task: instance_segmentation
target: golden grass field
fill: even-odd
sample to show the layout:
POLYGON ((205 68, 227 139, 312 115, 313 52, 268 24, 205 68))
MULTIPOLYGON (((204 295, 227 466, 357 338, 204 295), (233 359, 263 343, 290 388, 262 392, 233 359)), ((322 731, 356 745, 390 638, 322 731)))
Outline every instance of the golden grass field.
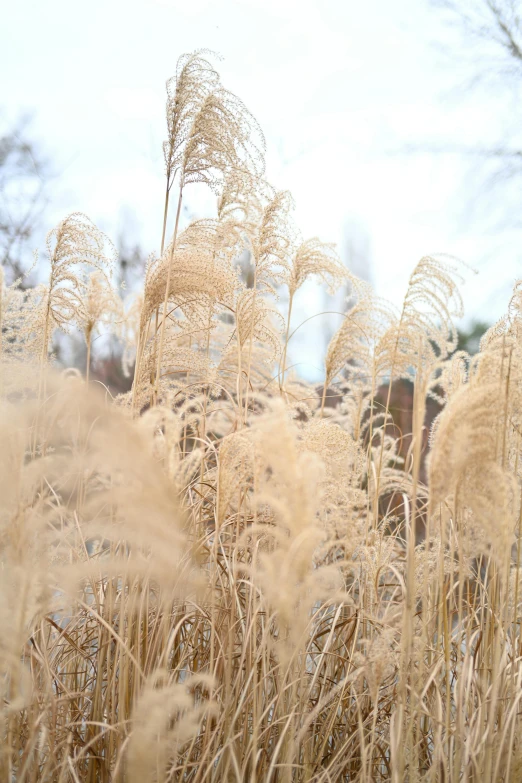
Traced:
POLYGON ((48 282, 25 291, 19 282, 0 288, 0 672, 0 781, 23 783, 189 782, 194 783, 489 782, 522 780, 521 494, 522 416, 522 284, 516 285, 504 317, 485 334, 477 357, 456 350, 455 320, 461 315, 459 263, 425 256, 412 271, 402 308, 397 311, 344 268, 331 244, 302 236, 293 222, 291 196, 274 190, 265 179, 263 133, 242 102, 223 87, 209 52, 181 56, 176 74, 167 84, 166 190, 160 254, 149 259, 141 289, 124 297, 113 286, 114 247, 86 216, 73 212, 47 235, 48 282), (351 303, 327 350, 321 389, 300 379, 292 367, 292 306, 309 278, 333 291, 344 289, 351 303), (100 332, 117 334, 124 348, 121 360, 134 378, 131 392, 115 397, 89 377, 91 344, 100 332), (72 329, 85 335, 87 371, 53 369, 53 336, 72 329), (180 228, 182 199, 194 183, 211 188, 218 200, 215 215, 180 228), (413 380, 412 432, 397 431, 390 403, 394 381, 413 380), (426 409, 434 399, 442 409, 428 432, 426 409))

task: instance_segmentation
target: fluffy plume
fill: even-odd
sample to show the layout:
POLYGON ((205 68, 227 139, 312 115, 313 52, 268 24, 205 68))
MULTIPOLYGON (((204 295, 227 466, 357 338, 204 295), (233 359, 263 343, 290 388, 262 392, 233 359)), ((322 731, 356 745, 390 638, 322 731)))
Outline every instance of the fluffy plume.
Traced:
POLYGON ((175 252, 168 246, 162 258, 149 263, 145 288, 145 299, 141 317, 141 334, 145 333, 148 323, 156 308, 163 300, 169 264, 171 270, 167 300, 169 304, 169 312, 176 313, 176 318, 181 314, 192 324, 207 326, 209 309, 213 310, 218 303, 228 305, 232 304, 234 293, 238 286, 237 276, 232 267, 232 262, 240 250, 236 233, 227 226, 212 220, 201 220, 190 224, 180 235, 175 252))
MULTIPOLYGON (((174 233, 167 255, 162 314, 159 337, 154 385, 155 389, 153 400, 157 398, 164 347, 173 258, 177 246, 180 210, 185 186, 191 183, 204 183, 217 193, 231 177, 245 181, 248 190, 252 179, 259 179, 264 171, 264 137, 258 125, 241 100, 218 84, 212 66, 197 53, 181 60, 176 77, 176 87, 172 98, 168 86, 167 119, 169 138, 164 148, 167 171, 167 181, 161 250, 163 256, 169 201, 169 193, 174 176, 179 172, 179 193, 174 233)), ((142 357, 138 352, 138 369, 142 357)))
POLYGON ((256 423, 251 435, 254 450, 255 502, 259 517, 272 523, 270 527, 263 525, 252 531, 269 543, 268 548, 263 547, 254 566, 256 578, 269 611, 276 612, 281 631, 282 648, 280 653, 284 658, 299 641, 305 626, 308 607, 339 585, 339 574, 335 568, 313 568, 314 558, 325 535, 318 524, 317 513, 321 499, 319 482, 322 476, 322 462, 313 454, 305 450, 299 452, 297 432, 281 402, 269 404, 265 414, 256 423))
POLYGON ((83 304, 82 289, 85 274, 90 269, 94 269, 107 278, 111 274, 115 255, 114 247, 108 238, 82 213, 72 213, 47 235, 46 244, 50 265, 50 276, 44 310, 44 331, 43 344, 45 352, 55 326, 65 330, 73 322, 80 318, 83 304))
POLYGON ((462 300, 457 283, 461 279, 455 266, 444 260, 428 256, 420 260, 410 278, 407 292, 399 321, 388 332, 383 347, 388 366, 394 377, 414 373, 418 367, 429 368, 431 373, 436 365, 440 363, 456 348, 457 338, 454 320, 463 314, 462 300))
POLYGON ((278 320, 282 323, 282 318, 276 310, 268 305, 263 297, 253 289, 246 289, 239 294, 236 304, 236 326, 238 342, 241 350, 251 338, 255 342, 261 343, 270 350, 270 360, 274 360, 280 351, 281 345, 280 333, 274 327, 274 322, 278 320))
POLYGON ((84 335, 87 345, 89 345, 92 335, 99 326, 106 325, 112 325, 115 329, 123 322, 123 312, 121 300, 117 295, 107 280, 106 276, 97 271, 90 275, 86 283, 82 286, 81 301, 78 310, 76 321, 84 335))
POLYGON ((193 676, 182 684, 173 682, 167 671, 157 670, 149 679, 136 705, 131 738, 128 751, 127 764, 127 778, 130 783, 155 783, 165 778, 172 763, 178 761, 189 742, 196 739, 205 717, 213 714, 215 705, 198 697, 198 691, 210 689, 213 680, 205 675, 193 676))
POLYGON ((461 503, 472 511, 476 524, 500 561, 504 559, 513 539, 519 502, 516 487, 520 442, 519 427, 522 417, 522 395, 520 391, 522 380, 522 348, 518 339, 521 320, 519 287, 517 283, 507 316, 491 329, 482 342, 482 349, 474 364, 470 384, 460 382, 449 403, 437 422, 430 464, 432 499, 434 504, 443 502, 448 496, 456 495, 461 503))
POLYGON ((168 137, 163 146, 167 180, 167 190, 169 190, 183 162, 185 145, 190 135, 193 122, 195 117, 209 93, 219 85, 219 76, 206 56, 214 53, 202 49, 192 53, 182 55, 178 61, 175 76, 167 81, 167 93, 166 116, 168 137))
POLYGON ((385 337, 396 322, 396 316, 392 307, 385 301, 373 296, 366 286, 354 280, 351 288, 358 293, 359 300, 346 315, 341 325, 329 344, 325 360, 325 389, 344 368, 352 381, 360 380, 365 386, 382 377, 387 368, 385 337))
POLYGON ((1 354, 4 359, 28 360, 33 361, 41 358, 44 345, 44 334, 45 328, 44 309, 47 298, 47 288, 43 284, 30 289, 22 289, 17 282, 3 290, 2 309, 1 337, 2 341, 1 354))
POLYGON ((213 54, 205 49, 179 58, 175 77, 167 82, 167 107, 166 112, 168 137, 164 144, 164 152, 168 192, 177 174, 181 191, 186 184, 200 182, 219 192, 228 174, 244 179, 261 177, 264 171, 264 137, 258 125, 241 100, 222 87, 217 73, 206 56, 213 54))
POLYGON ((184 151, 180 174, 182 187, 190 183, 203 183, 209 186, 214 192, 219 193, 224 182, 229 174, 243 175, 248 182, 249 177, 260 178, 264 172, 264 137, 259 127, 240 99, 220 86, 207 95, 193 121, 184 151))
POLYGON ((288 191, 279 191, 269 202, 263 210, 260 221, 254 235, 251 239, 252 259, 255 267, 256 277, 256 285, 272 291, 272 283, 284 283, 290 272, 290 263, 295 233, 290 222, 290 212, 293 207, 293 201, 288 191))
POLYGON ((348 277, 348 273, 335 252, 333 244, 325 243, 314 237, 301 243, 297 248, 293 257, 287 283, 292 297, 310 276, 317 276, 324 283, 332 295, 348 277))

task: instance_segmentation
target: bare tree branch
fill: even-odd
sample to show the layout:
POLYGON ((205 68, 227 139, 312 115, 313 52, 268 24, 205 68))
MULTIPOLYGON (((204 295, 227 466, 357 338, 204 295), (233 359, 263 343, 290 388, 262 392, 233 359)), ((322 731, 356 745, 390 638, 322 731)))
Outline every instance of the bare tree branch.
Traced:
MULTIPOLYGON (((48 164, 37 152, 33 143, 26 138, 27 121, 23 121, 0 136, 0 263, 5 267, 9 281, 23 277, 29 266, 30 251, 29 244, 32 236, 39 224, 40 219, 47 203, 46 188, 48 173, 48 164)), ((22 279, 22 286, 28 282, 22 279)))

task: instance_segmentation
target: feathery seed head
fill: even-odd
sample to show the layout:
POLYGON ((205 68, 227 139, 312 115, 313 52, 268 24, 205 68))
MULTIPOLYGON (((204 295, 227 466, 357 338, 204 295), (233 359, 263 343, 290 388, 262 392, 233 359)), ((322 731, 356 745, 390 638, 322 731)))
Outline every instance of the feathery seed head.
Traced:
POLYGON ((51 266, 46 308, 46 339, 50 340, 52 327, 57 326, 66 330, 69 324, 78 319, 83 305, 82 290, 87 272, 91 270, 96 270, 109 281, 116 255, 115 248, 107 237, 83 213, 72 213, 47 234, 46 244, 51 266))
POLYGON ((170 189, 177 173, 182 165, 185 145, 189 137, 193 121, 207 95, 219 85, 219 76, 205 55, 217 56, 212 52, 202 49, 189 54, 182 55, 178 61, 175 76, 167 81, 167 93, 166 116, 168 137, 163 146, 168 188, 170 189))
POLYGON ((293 256, 292 264, 288 277, 288 285, 291 296, 299 289, 310 276, 315 275, 326 285, 329 293, 333 295, 340 285, 347 280, 349 276, 348 272, 341 262, 334 249, 334 245, 330 243, 324 243, 315 237, 300 243, 293 256))

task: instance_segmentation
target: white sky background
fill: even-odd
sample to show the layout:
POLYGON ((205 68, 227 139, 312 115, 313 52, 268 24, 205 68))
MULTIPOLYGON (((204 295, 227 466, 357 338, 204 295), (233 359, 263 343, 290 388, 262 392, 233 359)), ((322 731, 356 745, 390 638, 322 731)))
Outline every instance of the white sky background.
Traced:
MULTIPOLYGON (((505 310, 514 280, 522 274, 520 230, 485 219, 489 208, 499 214, 521 208, 516 202, 498 202, 477 212, 469 210, 484 184, 480 177, 470 182, 467 165, 456 155, 396 154, 408 145, 481 144, 504 139, 515 109, 506 92, 448 92, 466 75, 460 59, 459 38, 443 23, 443 15, 425 0, 94 0, 76 4, 66 0, 13 0, 4 4, 0 31, 1 107, 12 120, 26 112, 33 115, 30 133, 46 152, 59 176, 51 185, 51 204, 45 216, 51 227, 70 211, 84 211, 115 240, 124 229, 130 242, 139 241, 147 253, 159 249, 164 195, 163 159, 165 80, 174 73, 178 55, 201 47, 216 50, 225 58, 218 68, 225 86, 241 97, 262 126, 267 140, 267 179, 278 188, 290 189, 296 202, 295 219, 305 238, 315 235, 336 243, 346 257, 345 236, 369 245, 370 274, 378 293, 400 305, 412 269, 422 255, 439 252, 455 255, 480 271, 478 277, 468 273, 463 292, 467 316, 492 322, 505 310)), ((320 364, 324 338, 317 327, 324 317, 304 327, 293 348, 292 358, 310 378, 320 364)), ((317 286, 312 285, 303 290, 294 325, 327 305, 317 286)), ((187 191, 187 205, 193 217, 213 212, 214 196, 187 191)))

